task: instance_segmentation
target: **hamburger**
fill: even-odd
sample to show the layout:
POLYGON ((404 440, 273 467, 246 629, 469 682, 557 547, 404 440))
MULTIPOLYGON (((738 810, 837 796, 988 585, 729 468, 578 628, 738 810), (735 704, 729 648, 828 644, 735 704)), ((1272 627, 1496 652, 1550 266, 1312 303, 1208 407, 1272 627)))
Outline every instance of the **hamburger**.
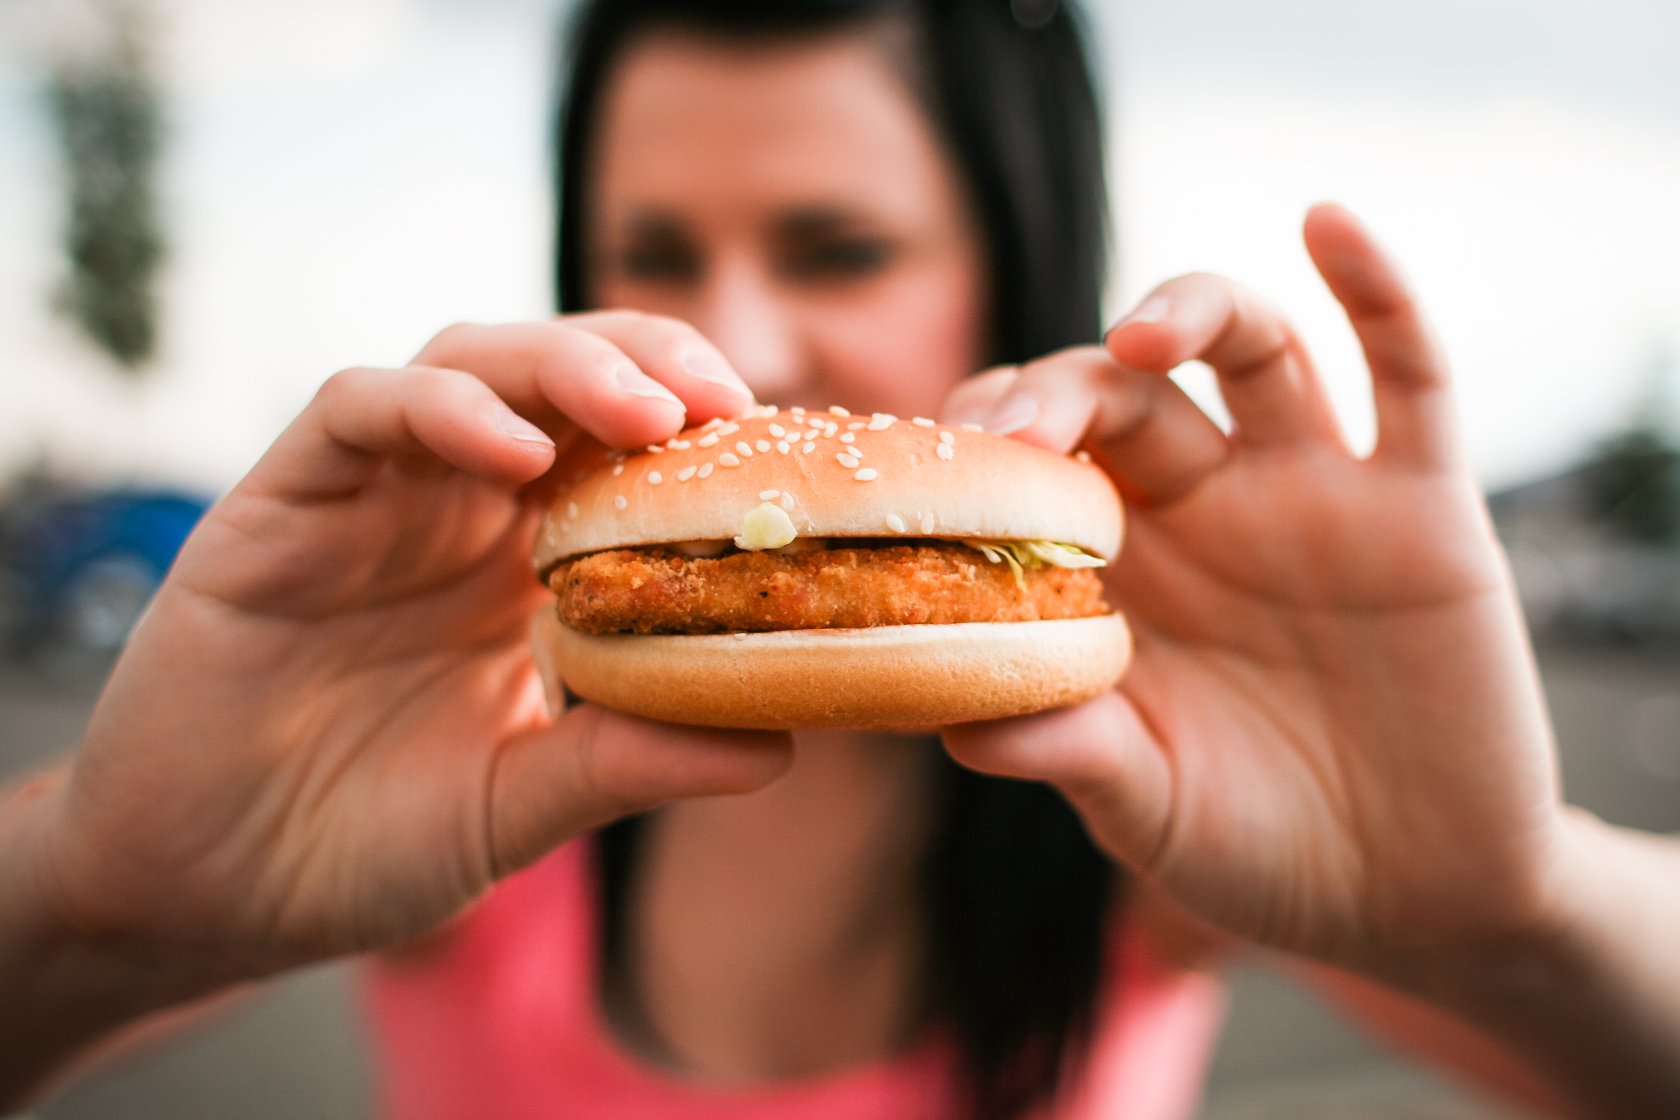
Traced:
POLYGON ((1126 622, 1105 603, 1097 570, 1119 551, 1122 511, 1113 483, 1083 454, 1062 456, 968 426, 886 415, 764 407, 736 420, 715 419, 641 451, 613 453, 559 495, 538 533, 534 563, 557 602, 538 619, 538 653, 548 672, 575 695, 626 712, 669 722, 758 729, 836 728, 911 730, 1018 715, 1086 700, 1114 684, 1130 659, 1131 641, 1126 622))

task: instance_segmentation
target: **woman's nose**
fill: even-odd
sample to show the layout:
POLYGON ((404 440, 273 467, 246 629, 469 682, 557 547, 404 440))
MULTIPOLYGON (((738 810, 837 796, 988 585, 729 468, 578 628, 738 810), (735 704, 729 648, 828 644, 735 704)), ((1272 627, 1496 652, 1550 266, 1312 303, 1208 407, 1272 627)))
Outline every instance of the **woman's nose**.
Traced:
POLYGON ((771 282, 748 267, 720 267, 711 278, 695 325, 717 345, 760 400, 773 401, 795 395, 805 386, 809 373, 795 310, 771 282))

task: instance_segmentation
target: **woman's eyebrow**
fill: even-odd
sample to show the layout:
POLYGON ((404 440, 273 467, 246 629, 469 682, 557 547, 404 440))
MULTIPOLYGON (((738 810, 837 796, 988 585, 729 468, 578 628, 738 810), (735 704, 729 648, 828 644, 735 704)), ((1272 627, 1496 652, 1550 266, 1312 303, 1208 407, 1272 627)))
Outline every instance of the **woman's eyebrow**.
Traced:
POLYGON ((806 239, 835 233, 861 224, 864 216, 856 209, 830 204, 812 204, 787 209, 777 214, 771 224, 773 233, 779 238, 790 240, 806 239))
POLYGON ((634 239, 674 239, 683 237, 686 232, 686 225, 680 218, 666 211, 646 209, 633 212, 625 222, 624 233, 634 239))

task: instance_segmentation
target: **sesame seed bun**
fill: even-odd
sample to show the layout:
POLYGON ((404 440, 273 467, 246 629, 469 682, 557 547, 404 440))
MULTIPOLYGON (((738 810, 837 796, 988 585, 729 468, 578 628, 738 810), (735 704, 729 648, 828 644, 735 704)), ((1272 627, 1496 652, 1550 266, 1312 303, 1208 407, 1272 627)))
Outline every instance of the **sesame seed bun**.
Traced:
MULTIPOLYGON (((588 552, 686 542, 728 541, 743 533, 747 515, 772 503, 801 538, 1038 540, 1070 544, 1109 561, 1118 554, 1123 523, 1118 497, 1109 477, 1082 457, 1061 456, 998 435, 924 420, 818 411, 763 409, 734 421, 712 421, 654 448, 616 457, 562 493, 539 531, 534 557, 540 573, 588 552)), ((547 609, 538 619, 535 644, 547 679, 590 701, 649 718, 710 726, 767 729, 832 728, 915 730, 1018 715, 1087 700, 1113 685, 1129 662, 1133 643, 1125 621, 1117 614, 1018 622, 973 622, 717 634, 588 634, 570 628, 547 609)))
POLYGON ((684 541, 729 540, 741 532, 744 516, 767 500, 784 509, 801 537, 871 537, 1040 539, 1072 544, 1109 561, 1117 554, 1121 535, 1121 509, 1110 479, 1093 465, 993 434, 930 421, 822 412, 760 411, 752 416, 691 429, 660 446, 623 457, 584 478, 559 498, 540 531, 534 554, 539 571, 584 552, 684 541))

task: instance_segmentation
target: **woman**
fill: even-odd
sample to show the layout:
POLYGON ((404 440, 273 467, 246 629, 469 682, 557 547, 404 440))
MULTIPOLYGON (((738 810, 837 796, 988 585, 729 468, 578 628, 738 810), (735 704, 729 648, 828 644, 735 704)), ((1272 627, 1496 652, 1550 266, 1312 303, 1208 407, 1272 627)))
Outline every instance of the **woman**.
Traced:
POLYGON ((0 812, 0 987, 9 1102, 127 1023, 310 959, 397 945, 375 979, 398 1115, 860 1115, 1181 1114, 1207 1007, 1198 987, 1162 964, 1206 929, 1288 952, 1396 1032, 1531 1098, 1599 1115, 1668 1115, 1679 1105, 1680 980, 1661 935, 1677 911, 1673 846, 1606 828, 1558 803, 1547 724, 1505 571, 1453 433, 1443 365, 1392 267, 1349 214, 1329 206, 1308 215, 1307 247, 1366 345, 1380 439, 1368 460, 1348 455, 1299 340, 1264 302, 1214 276, 1169 280, 1093 347, 1097 323, 1098 135, 1065 11, 1028 28, 1003 3, 615 3, 586 13, 562 160, 561 287, 566 307, 631 307, 530 325, 450 328, 403 370, 339 374, 199 530, 114 674, 78 759, 18 789, 0 812), (1131 532, 1111 589, 1139 630, 1138 658, 1120 690, 1074 710, 945 732, 949 755, 973 770, 1047 782, 1132 879, 1111 911, 1102 890, 1110 875, 1033 788, 960 779, 921 744, 698 731, 650 724, 582 704, 549 722, 524 647, 525 621, 542 600, 524 559, 558 443, 644 444, 749 403, 765 400, 944 413, 1062 451, 1085 441, 1131 497, 1131 532), (1033 883, 980 883, 1027 834, 1043 834, 1023 872, 1048 880, 1054 929, 1007 921, 1033 883), (1214 367, 1236 425, 1223 434, 1160 374, 1196 357, 1214 367), (635 836, 554 846, 657 803, 635 836), (596 898, 587 857, 599 852, 607 898, 596 898), (951 895, 919 908, 923 874, 951 895), (606 918, 596 960, 587 921, 606 918))

